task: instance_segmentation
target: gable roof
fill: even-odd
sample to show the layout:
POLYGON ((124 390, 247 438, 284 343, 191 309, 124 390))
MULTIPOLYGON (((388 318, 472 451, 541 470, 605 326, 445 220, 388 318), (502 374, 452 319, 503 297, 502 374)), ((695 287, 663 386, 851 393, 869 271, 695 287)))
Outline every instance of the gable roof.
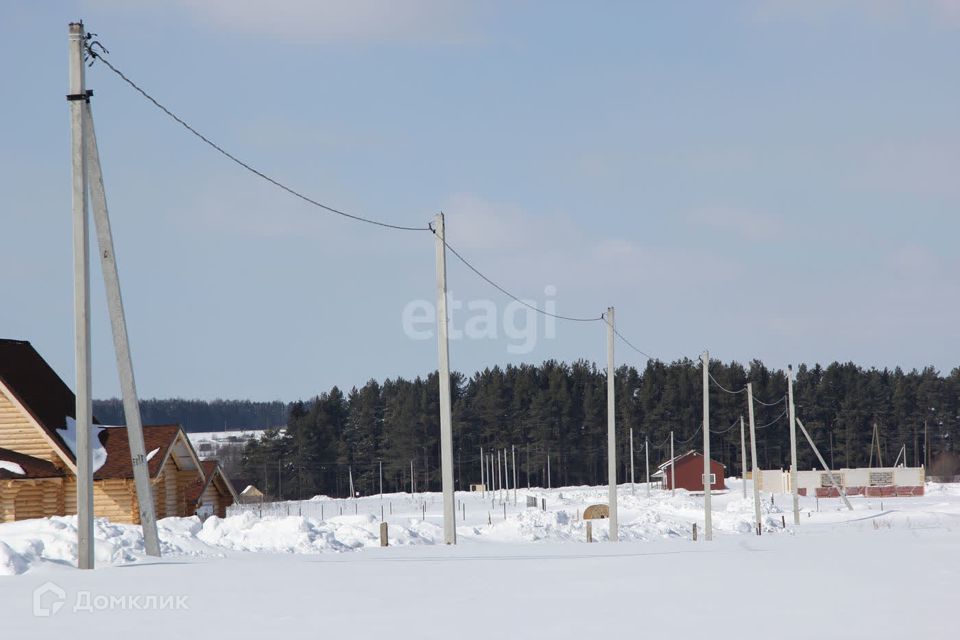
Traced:
MULTIPOLYGON (((691 450, 679 455, 659 465, 657 471, 652 475, 657 476, 662 476, 666 471, 670 469, 671 465, 680 463, 689 457, 697 457, 702 459, 703 455, 697 450, 691 450)), ((725 469, 725 465, 715 460, 711 459, 711 463, 718 464, 725 469)))
POLYGON ((76 462, 73 454, 61 435, 66 429, 66 417, 75 418, 75 395, 59 376, 27 341, 0 339, 0 381, 39 426, 58 449, 58 453, 73 466, 76 462))
POLYGON ((0 448, 0 462, 9 462, 19 466, 25 472, 21 474, 4 467, 0 466, 0 479, 30 479, 63 477, 65 474, 63 470, 49 461, 27 455, 8 449, 0 448))
MULTIPOLYGON (((128 430, 124 427, 105 427, 98 436, 107 454, 106 462, 93 474, 96 480, 110 478, 116 479, 133 478, 133 468, 129 447, 128 430)), ((143 430, 146 454, 150 457, 148 461, 149 477, 154 478, 159 474, 167 458, 178 441, 186 441, 187 455, 196 461, 195 453, 184 435, 181 440, 182 430, 178 424, 170 425, 144 425, 143 430), (153 456, 149 454, 155 450, 158 450, 153 456)))
POLYGON ((198 504, 202 495, 211 482, 215 482, 218 479, 227 490, 235 502, 239 499, 232 484, 223 472, 222 468, 216 460, 210 459, 201 462, 203 472, 204 480, 191 484, 186 491, 186 498, 189 504, 193 505, 198 504))

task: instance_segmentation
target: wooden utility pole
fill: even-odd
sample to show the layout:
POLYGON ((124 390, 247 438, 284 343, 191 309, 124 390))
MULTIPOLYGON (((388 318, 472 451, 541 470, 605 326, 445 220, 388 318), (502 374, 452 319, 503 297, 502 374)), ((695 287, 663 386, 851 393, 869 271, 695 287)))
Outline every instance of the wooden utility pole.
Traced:
POLYGON ((704 533, 704 541, 712 541, 712 513, 711 494, 710 441, 709 402, 709 352, 705 350, 702 355, 702 397, 703 405, 703 455, 704 463, 703 467, 704 507, 705 522, 704 533))
POLYGON ((449 357, 447 297, 445 227, 443 212, 435 215, 434 226, 436 253, 437 288, 438 303, 437 310, 439 365, 440 436, 441 456, 441 486, 443 497, 444 540, 446 544, 456 544, 456 520, 453 466, 452 426, 449 357))
POLYGON ((790 430, 791 461, 790 472, 790 481, 792 493, 792 497, 794 524, 798 526, 800 522, 799 509, 799 491, 797 473, 796 423, 794 402, 792 365, 788 365, 788 402, 790 430))
POLYGON ((86 99, 84 54, 85 34, 82 23, 70 23, 68 34, 70 65, 70 93, 68 97, 71 117, 73 244, 75 356, 76 378, 76 403, 75 412, 78 533, 78 569, 94 569, 93 498, 93 480, 91 434, 92 419, 89 250, 89 237, 87 191, 87 179, 83 109, 86 99))
POLYGON ((615 324, 615 312, 613 306, 607 308, 606 320, 608 325, 607 336, 607 413, 608 431, 607 435, 608 457, 608 486, 609 524, 609 541, 614 542, 618 541, 618 517, 616 463, 615 405, 615 365, 614 358, 615 324))

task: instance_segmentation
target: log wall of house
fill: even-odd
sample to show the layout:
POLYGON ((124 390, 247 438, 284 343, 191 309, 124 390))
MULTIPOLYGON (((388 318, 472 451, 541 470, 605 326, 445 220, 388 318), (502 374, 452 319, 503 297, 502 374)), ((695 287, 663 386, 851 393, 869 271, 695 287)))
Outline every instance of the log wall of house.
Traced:
POLYGON ((187 495, 191 489, 204 482, 199 470, 178 470, 177 474, 178 492, 178 515, 183 516, 189 516, 194 514, 195 510, 193 504, 187 504, 187 495))
POLYGON ((21 411, 4 392, 0 390, 0 448, 6 448, 27 455, 61 464, 60 458, 27 414, 21 411))
POLYGON ((132 523, 136 512, 131 507, 135 500, 132 481, 125 479, 107 479, 94 481, 94 508, 95 516, 108 518, 111 522, 132 523))
POLYGON ((32 479, 0 481, 0 522, 8 522, 33 518, 39 518, 60 515, 64 515, 64 483, 62 478, 50 478, 48 479, 32 479))

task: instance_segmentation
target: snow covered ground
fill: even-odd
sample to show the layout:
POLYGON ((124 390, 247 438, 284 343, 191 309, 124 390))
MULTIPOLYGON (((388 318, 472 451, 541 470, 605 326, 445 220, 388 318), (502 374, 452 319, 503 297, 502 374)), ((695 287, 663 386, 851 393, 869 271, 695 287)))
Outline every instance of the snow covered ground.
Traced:
MULTIPOLYGON (((0 577, 0 618, 2 638, 43 638, 69 632, 80 638, 129 633, 148 639, 186 632, 251 637, 313 638, 330 633, 344 637, 580 638, 600 632, 628 633, 636 638, 707 630, 722 638, 763 634, 779 638, 897 638, 917 634, 927 638, 957 638, 960 621, 954 610, 960 579, 960 485, 928 485, 926 497, 882 499, 851 498, 856 511, 846 512, 838 500, 802 499, 801 525, 793 527, 789 496, 764 496, 764 536, 753 534, 753 498, 744 501, 737 480, 728 480, 729 492, 713 498, 714 541, 692 543, 691 525, 703 526, 702 498, 686 494, 620 487, 620 544, 585 544, 584 506, 605 501, 606 488, 584 487, 529 491, 529 495, 547 499, 547 511, 525 507, 527 490, 517 491, 518 505, 503 505, 495 498, 459 493, 458 546, 443 546, 438 494, 396 494, 351 500, 318 499, 281 507, 281 515, 242 514, 224 519, 167 519, 160 521, 164 558, 145 558, 138 528, 97 521, 97 571, 75 571, 75 520, 55 518, 0 525, 0 577), (379 548, 380 506, 390 526, 390 548, 379 548)), ((606 522, 594 521, 594 540, 607 539, 606 522)))

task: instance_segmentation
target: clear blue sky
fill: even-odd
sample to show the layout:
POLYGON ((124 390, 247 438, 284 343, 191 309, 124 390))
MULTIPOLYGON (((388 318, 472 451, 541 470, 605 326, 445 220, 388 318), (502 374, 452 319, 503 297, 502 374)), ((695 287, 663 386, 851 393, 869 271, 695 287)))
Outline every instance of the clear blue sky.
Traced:
MULTIPOLYGON (((12 2, 1 7, 5 69, 0 168, 0 336, 28 339, 73 384, 70 185, 66 26, 81 17, 110 51, 112 61, 159 99, 236 154, 316 198, 350 211, 401 224, 425 224, 439 209, 447 213, 448 239, 493 278, 523 297, 573 315, 596 315, 615 304, 620 328, 642 350, 668 360, 708 349, 721 360, 763 359, 769 365, 853 360, 865 366, 950 369, 960 364, 959 216, 960 4, 957 0, 674 2, 447 2, 439 0, 323 2, 182 1, 161 3, 92 0, 83 2, 12 2)), ((436 341, 408 336, 401 317, 407 304, 435 300, 433 236, 368 228, 318 211, 239 170, 172 123, 103 67, 88 71, 141 396, 294 398, 375 378, 424 374, 436 367, 436 341)), ((454 313, 454 327, 463 329, 485 299, 496 305, 497 338, 454 340, 451 365, 463 372, 510 362, 605 358, 604 326, 531 322, 451 257, 450 291, 466 307, 454 313)), ((117 386, 98 263, 94 263, 95 397, 113 396, 117 386)), ((620 346, 618 360, 643 366, 644 359, 620 346)))

